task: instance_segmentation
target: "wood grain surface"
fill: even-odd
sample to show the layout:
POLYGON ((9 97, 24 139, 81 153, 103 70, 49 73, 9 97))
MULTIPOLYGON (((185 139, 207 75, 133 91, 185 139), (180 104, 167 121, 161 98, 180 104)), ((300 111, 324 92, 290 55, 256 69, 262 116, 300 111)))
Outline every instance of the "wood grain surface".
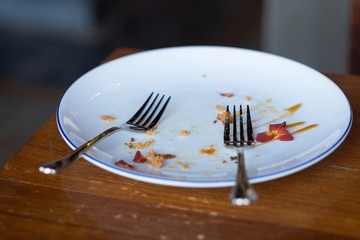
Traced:
MULTIPOLYGON (((327 74, 344 91, 352 106, 354 123, 349 135, 340 147, 322 161, 302 171, 283 178, 255 185, 260 201, 248 207, 235 207, 230 205, 228 199, 230 188, 203 189, 170 187, 144 183, 129 179, 105 171, 82 159, 62 174, 50 176, 39 173, 38 166, 42 163, 61 156, 70 150, 58 132, 54 116, 47 121, 0 172, 0 239, 162 239, 194 239, 198 240, 223 239, 360 239, 360 131, 358 122, 360 106, 360 77, 351 75, 327 74)), ((105 61, 138 51, 130 49, 116 49, 105 61)))

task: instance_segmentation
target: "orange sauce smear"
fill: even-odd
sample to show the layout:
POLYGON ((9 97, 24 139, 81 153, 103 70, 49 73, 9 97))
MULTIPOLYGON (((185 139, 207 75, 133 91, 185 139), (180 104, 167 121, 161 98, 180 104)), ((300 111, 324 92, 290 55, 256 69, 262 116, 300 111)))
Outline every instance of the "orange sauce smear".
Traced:
POLYGON ((202 154, 206 154, 211 155, 215 153, 216 151, 215 146, 213 145, 211 145, 209 149, 201 149, 199 152, 202 154))
MULTIPOLYGON (((319 126, 319 124, 312 124, 307 126, 290 133, 292 135, 293 135, 305 132, 310 130, 314 128, 319 126)), ((306 123, 302 121, 301 122, 297 122, 290 124, 286 125, 285 129, 286 128, 287 129, 303 125, 306 123)), ((275 141, 275 139, 272 140, 267 142, 262 143, 259 145, 255 146, 255 147, 275 141)))
POLYGON ((289 108, 285 109, 287 111, 290 113, 294 113, 300 109, 302 105, 302 103, 298 103, 300 104, 297 104, 289 108))
POLYGON ((113 116, 107 115, 102 115, 101 118, 102 120, 107 121, 113 121, 117 120, 117 118, 113 116))
MULTIPOLYGON (((284 112, 282 115, 277 118, 260 125, 253 127, 256 128, 257 128, 268 125, 272 123, 277 122, 280 120, 293 115, 296 112, 302 107, 302 103, 298 103, 300 104, 297 104, 288 108, 286 108, 283 110, 284 112)), ((257 120, 253 121, 254 122, 257 120)), ((287 127, 288 129, 288 126, 287 127)))
POLYGON ((305 132, 318 126, 320 124, 314 124, 310 125, 295 131, 291 133, 293 135, 305 132))

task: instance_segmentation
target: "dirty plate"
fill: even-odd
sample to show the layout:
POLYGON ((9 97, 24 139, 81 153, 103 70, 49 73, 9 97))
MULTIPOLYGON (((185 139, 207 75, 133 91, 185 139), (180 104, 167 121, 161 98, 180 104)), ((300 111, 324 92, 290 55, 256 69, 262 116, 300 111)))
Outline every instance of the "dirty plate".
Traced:
POLYGON ((57 122, 60 133, 68 145, 73 149, 107 128, 121 123, 129 119, 152 91, 172 96, 169 106, 159 123, 154 135, 123 132, 117 133, 98 143, 84 155, 85 159, 99 167, 116 174, 141 181, 158 184, 185 187, 220 187, 233 186, 236 172, 235 151, 223 147, 223 123, 216 118, 221 112, 221 106, 237 104, 249 104, 252 110, 253 125, 255 134, 267 130, 269 123, 278 123, 285 121, 292 126, 289 131, 294 134, 294 140, 289 142, 274 141, 263 144, 257 143, 255 147, 247 151, 246 164, 252 184, 262 182, 292 174, 316 163, 332 152, 342 143, 350 129, 352 121, 352 112, 348 101, 342 91, 329 79, 313 69, 288 59, 256 51, 224 47, 202 47, 177 47, 142 52, 117 59, 95 68, 78 79, 64 94, 57 111, 57 122), (132 162, 136 150, 130 148, 129 143, 142 143, 152 141, 151 146, 140 150, 145 156, 151 148, 158 153, 175 155, 176 157, 165 161, 164 166, 158 169, 148 163, 138 164, 132 162), (114 164, 121 159, 134 167, 131 169, 122 168, 114 164), (186 136, 179 136, 182 129, 190 133, 186 136))

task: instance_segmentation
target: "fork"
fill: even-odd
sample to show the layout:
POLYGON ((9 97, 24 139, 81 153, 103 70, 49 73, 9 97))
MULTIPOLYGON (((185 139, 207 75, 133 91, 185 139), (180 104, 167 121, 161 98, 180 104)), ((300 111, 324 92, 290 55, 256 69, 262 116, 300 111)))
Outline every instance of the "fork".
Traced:
POLYGON ((55 174, 61 172, 73 164, 86 151, 93 145, 102 139, 116 132, 121 131, 141 132, 145 132, 152 129, 157 123, 161 117, 164 112, 171 97, 169 96, 161 108, 161 104, 165 96, 164 94, 158 101, 159 93, 151 100, 154 93, 152 92, 141 107, 138 110, 128 121, 118 126, 114 126, 104 131, 82 145, 73 151, 59 159, 51 161, 47 163, 43 164, 39 167, 39 171, 45 174, 55 174))
POLYGON ((236 182, 230 194, 230 200, 233 205, 248 205, 254 202, 258 199, 256 192, 250 183, 247 174, 245 166, 245 149, 253 146, 255 143, 253 136, 253 130, 252 125, 249 105, 247 105, 246 114, 246 125, 247 127, 246 132, 247 138, 245 141, 244 132, 244 123, 243 119, 242 106, 240 105, 239 117, 240 121, 239 127, 240 133, 240 139, 238 139, 237 128, 237 124, 236 117, 237 119, 236 108, 234 104, 233 108, 232 129, 232 140, 230 134, 230 129, 231 115, 229 110, 229 106, 227 106, 225 114, 224 127, 224 145, 229 148, 236 148, 237 152, 237 169, 236 182))

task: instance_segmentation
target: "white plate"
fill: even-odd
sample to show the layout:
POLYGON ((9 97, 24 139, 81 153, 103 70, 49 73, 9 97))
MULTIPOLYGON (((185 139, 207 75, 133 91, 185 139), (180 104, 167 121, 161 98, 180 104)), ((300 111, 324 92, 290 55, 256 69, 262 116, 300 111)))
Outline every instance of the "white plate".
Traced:
POLYGON ((110 172, 134 179, 157 184, 186 187, 220 187, 233 185, 236 171, 236 163, 229 159, 236 154, 234 150, 224 148, 222 140, 223 125, 220 121, 214 122, 217 116, 216 105, 250 104, 256 133, 267 130, 268 122, 306 123, 289 130, 292 132, 314 124, 318 126, 294 135, 295 140, 287 142, 274 141, 264 144, 257 143, 256 147, 247 150, 246 164, 251 182, 256 183, 278 178, 297 172, 323 159, 338 147, 349 132, 352 122, 352 112, 348 101, 342 91, 329 79, 313 69, 288 59, 256 51, 224 47, 202 47, 177 47, 148 51, 131 55, 111 61, 92 70, 81 77, 64 94, 57 111, 57 122, 60 133, 70 147, 75 148, 107 128, 126 121, 153 91, 173 96, 170 103, 158 126, 157 133, 153 136, 123 132, 117 133, 99 143, 84 156, 86 160, 110 172), (176 158, 167 160, 162 168, 158 169, 149 164, 135 164, 131 162, 136 151, 128 148, 131 137, 141 142, 154 138, 155 142, 151 147, 141 150, 144 155, 152 148, 157 152, 175 154, 176 158), (115 162, 122 159, 135 167, 131 170, 115 166, 115 162), (215 153, 211 155, 199 153, 200 149, 206 149, 215 148, 215 153), (104 115, 116 116, 116 121, 111 122, 100 119, 104 115), (287 109, 298 104, 302 106, 291 115, 287 109), (180 130, 189 130, 190 134, 184 138, 179 136, 180 130), (219 94, 233 92, 234 97, 228 98, 219 94))

